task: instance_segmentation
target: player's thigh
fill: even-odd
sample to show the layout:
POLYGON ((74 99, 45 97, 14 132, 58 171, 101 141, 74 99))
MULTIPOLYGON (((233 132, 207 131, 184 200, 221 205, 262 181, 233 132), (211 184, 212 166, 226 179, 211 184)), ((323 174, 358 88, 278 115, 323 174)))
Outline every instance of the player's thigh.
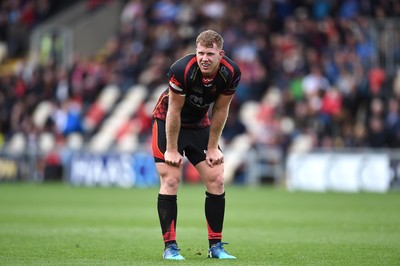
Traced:
POLYGON ((180 179, 180 178, 182 174, 182 166, 178 167, 169 165, 163 162, 157 162, 156 165, 155 163, 158 174, 160 175, 160 178, 173 178, 180 179))

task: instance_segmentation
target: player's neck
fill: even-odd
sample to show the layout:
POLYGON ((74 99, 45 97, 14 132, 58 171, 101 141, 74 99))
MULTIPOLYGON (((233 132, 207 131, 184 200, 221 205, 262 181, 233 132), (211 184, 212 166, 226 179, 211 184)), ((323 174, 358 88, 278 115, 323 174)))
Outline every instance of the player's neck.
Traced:
POLYGON ((216 75, 218 71, 217 69, 213 74, 206 74, 202 73, 202 77, 206 79, 214 79, 214 78, 216 75))

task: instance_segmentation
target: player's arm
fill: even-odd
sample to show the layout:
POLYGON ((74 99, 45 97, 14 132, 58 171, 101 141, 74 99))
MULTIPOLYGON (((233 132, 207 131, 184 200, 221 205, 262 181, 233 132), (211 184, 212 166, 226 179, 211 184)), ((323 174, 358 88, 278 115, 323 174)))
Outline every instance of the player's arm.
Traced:
POLYGON ((179 166, 183 163, 183 159, 178 150, 178 137, 180 129, 181 123, 181 111, 185 101, 185 96, 174 92, 170 88, 169 95, 169 104, 166 119, 166 151, 164 155, 166 163, 175 166, 179 166))
POLYGON ((212 165, 223 163, 223 154, 218 148, 219 141, 229 113, 229 107, 233 97, 233 95, 225 95, 221 94, 218 98, 214 104, 212 111, 211 121, 210 128, 210 134, 208 144, 206 160, 210 167, 214 166, 212 165))
POLYGON ((230 83, 223 91, 219 96, 215 102, 213 107, 211 119, 210 131, 210 135, 208 145, 208 149, 218 149, 218 144, 229 113, 229 108, 235 92, 240 81, 241 77, 241 72, 239 68, 235 63, 231 65, 234 69, 233 75, 230 83))

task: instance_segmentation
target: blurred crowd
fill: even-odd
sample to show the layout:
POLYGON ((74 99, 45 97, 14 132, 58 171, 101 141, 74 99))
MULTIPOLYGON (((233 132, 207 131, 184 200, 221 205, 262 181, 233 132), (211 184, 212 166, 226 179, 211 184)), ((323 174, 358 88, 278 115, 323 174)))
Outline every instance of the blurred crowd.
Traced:
MULTIPOLYGON (((116 84, 122 93, 137 84, 145 85, 151 94, 160 85, 166 85, 166 74, 170 65, 184 54, 194 51, 195 38, 200 31, 211 28, 221 33, 225 40, 224 47, 226 54, 238 63, 242 71, 242 79, 236 94, 223 137, 227 145, 239 134, 248 134, 253 146, 278 148, 284 153, 293 150, 320 148, 400 148, 400 71, 387 72, 384 65, 379 64, 379 57, 391 57, 400 66, 400 45, 389 51, 376 44, 385 36, 371 36, 371 24, 400 17, 400 2, 387 0, 366 1, 362 0, 214 0, 199 1, 155 0, 125 0, 120 17, 120 28, 99 51, 95 51, 92 57, 84 57, 74 54, 69 66, 62 65, 50 56, 46 62, 32 66, 22 59, 15 71, 2 73, 0 80, 0 145, 4 146, 14 134, 21 133, 33 142, 42 132, 50 132, 56 137, 58 145, 62 145, 70 134, 79 133, 87 140, 92 136, 82 123, 82 119, 103 88, 110 84, 116 84), (42 101, 51 101, 53 106, 52 116, 42 124, 35 123, 35 110, 42 101)), ((0 20, 0 43, 10 44, 6 57, 22 57, 27 54, 26 40, 14 39, 28 34, 11 34, 17 25, 25 24, 24 30, 28 32, 46 17, 46 8, 52 5, 51 0, 20 1, 1 1, 0 20)), ((141 141, 146 142, 150 135, 149 112, 137 112, 136 116, 143 122, 139 133, 141 141)), ((98 2, 106 4, 111 1, 88 1, 88 7, 96 6, 98 2)), ((395 24, 400 29, 400 20, 395 24)))

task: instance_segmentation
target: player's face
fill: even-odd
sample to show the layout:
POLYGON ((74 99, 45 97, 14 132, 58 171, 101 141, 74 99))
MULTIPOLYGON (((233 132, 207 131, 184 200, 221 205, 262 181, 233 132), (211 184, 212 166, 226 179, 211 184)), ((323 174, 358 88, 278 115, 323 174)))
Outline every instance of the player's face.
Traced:
POLYGON ((196 51, 197 62, 204 77, 205 76, 211 76, 215 74, 218 69, 220 62, 220 61, 223 57, 224 53, 224 51, 218 48, 214 42, 212 49, 211 47, 206 47, 199 44, 197 44, 196 51))

